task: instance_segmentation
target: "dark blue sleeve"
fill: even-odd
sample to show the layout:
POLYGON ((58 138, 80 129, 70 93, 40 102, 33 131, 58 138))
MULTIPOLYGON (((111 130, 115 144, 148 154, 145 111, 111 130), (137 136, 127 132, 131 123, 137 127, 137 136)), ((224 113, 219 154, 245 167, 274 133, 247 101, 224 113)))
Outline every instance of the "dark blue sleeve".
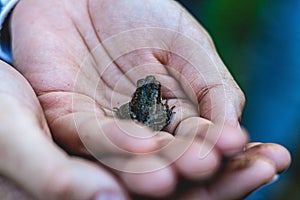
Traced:
POLYGON ((19 0, 0 0, 0 59, 6 62, 11 64, 12 60, 11 55, 11 48, 9 36, 9 32, 4 30, 6 29, 7 31, 8 27, 5 27, 5 20, 18 1, 19 0))

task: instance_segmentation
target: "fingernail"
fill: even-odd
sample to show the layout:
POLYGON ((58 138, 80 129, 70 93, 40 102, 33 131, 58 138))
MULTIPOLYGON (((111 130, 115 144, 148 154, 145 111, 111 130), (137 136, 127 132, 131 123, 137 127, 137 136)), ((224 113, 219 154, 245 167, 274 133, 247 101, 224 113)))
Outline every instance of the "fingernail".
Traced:
POLYGON ((265 186, 271 185, 272 184, 278 181, 280 177, 280 175, 276 174, 271 181, 266 184, 265 186))
POLYGON ((278 181, 280 177, 280 175, 276 174, 270 181, 261 187, 262 188, 268 187, 270 185, 278 181))
POLYGON ((124 195, 115 193, 101 193, 97 195, 93 200, 127 200, 127 199, 124 195))

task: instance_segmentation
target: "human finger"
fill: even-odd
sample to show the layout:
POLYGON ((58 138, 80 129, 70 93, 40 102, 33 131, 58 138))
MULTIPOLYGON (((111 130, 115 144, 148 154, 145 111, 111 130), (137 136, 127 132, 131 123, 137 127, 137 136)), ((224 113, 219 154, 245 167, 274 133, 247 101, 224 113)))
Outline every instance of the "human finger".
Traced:
MULTIPOLYGON (((194 137, 201 138, 206 145, 210 145, 210 149, 207 148, 208 152, 211 149, 216 148, 222 155, 229 156, 236 154, 243 150, 243 148, 248 140, 248 136, 246 132, 238 127, 234 127, 229 125, 224 124, 223 126, 217 125, 206 119, 199 117, 191 117, 183 120, 176 128, 175 135, 181 136, 189 138, 194 137)), ((199 150, 200 152, 200 147, 199 150)))
POLYGON ((279 145, 275 144, 259 144, 248 149, 245 152, 229 161, 227 166, 221 176, 217 178, 215 182, 211 185, 204 189, 203 187, 195 188, 186 193, 183 197, 187 197, 194 199, 198 196, 203 196, 204 199, 241 199, 245 197, 253 191, 262 186, 278 179, 278 174, 287 169, 290 163, 290 155, 286 149, 279 145))
POLYGON ((220 162, 221 156, 217 150, 212 148, 206 143, 204 143, 202 139, 190 137, 179 137, 177 136, 163 148, 159 152, 161 156, 167 159, 169 163, 173 165, 179 175, 189 180, 202 181, 206 180, 212 177, 216 173, 220 166, 220 162))
POLYGON ((280 173, 287 169, 291 162, 291 156, 288 150, 282 146, 278 144, 272 143, 249 143, 248 148, 246 148, 245 153, 245 154, 254 156, 255 155, 263 157, 267 159, 272 160, 276 168, 276 173, 280 173))
POLYGON ((147 127, 133 122, 131 121, 115 119, 110 117, 99 116, 93 112, 76 112, 71 114, 60 117, 51 123, 51 127, 54 133, 55 139, 66 149, 75 154, 88 155, 92 154, 97 157, 119 154, 144 153, 153 151, 159 147, 160 140, 159 137, 155 137, 156 133, 151 130, 147 127))
POLYGON ((215 183, 208 187, 202 186, 190 188, 182 194, 181 194, 179 199, 200 199, 198 198, 209 200, 221 200, 242 199, 251 193, 251 192, 265 184, 271 182, 276 176, 275 169, 273 163, 268 160, 260 159, 262 158, 249 158, 242 160, 236 160, 228 166, 227 171, 217 179, 215 183))
POLYGON ((168 161, 161 157, 156 155, 151 155, 140 158, 136 157, 131 158, 124 164, 123 171, 117 172, 119 176, 123 181, 127 187, 133 194, 156 198, 163 197, 168 195, 174 191, 177 184, 177 173, 173 168, 168 161))
POLYGON ((2 176, 0 176, 0 199, 9 200, 33 200, 31 196, 30 196, 23 190, 10 180, 2 176))
POLYGON ((126 199, 126 195, 123 191, 120 184, 105 170, 90 162, 70 157, 53 143, 51 139, 45 118, 43 116, 42 110, 34 93, 30 86, 23 77, 9 66, 1 62, 0 72, 0 93, 1 99, 0 108, 2 112, 0 116, 0 141, 1 153, 0 172, 8 178, 12 180, 33 196, 39 199, 95 199, 100 198, 100 195, 113 196, 117 196, 122 199, 126 199))

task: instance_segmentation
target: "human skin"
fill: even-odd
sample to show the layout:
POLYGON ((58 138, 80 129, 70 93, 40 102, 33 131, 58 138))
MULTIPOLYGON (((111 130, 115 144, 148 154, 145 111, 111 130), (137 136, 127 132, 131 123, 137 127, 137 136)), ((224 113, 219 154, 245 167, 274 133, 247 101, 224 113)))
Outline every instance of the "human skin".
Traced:
MULTIPOLYGON (((260 144, 258 148, 251 148, 241 152, 247 140, 247 134, 239 128, 239 119, 244 105, 244 96, 219 58, 207 33, 190 15, 173 1, 136 1, 116 1, 112 4, 108 1, 70 1, 47 1, 23 0, 16 7, 13 13, 11 24, 14 66, 27 78, 36 93, 45 113, 46 118, 52 134, 56 141, 69 152, 79 155, 89 155, 86 146, 96 154, 105 154, 123 162, 122 152, 107 143, 106 136, 122 148, 130 152, 149 153, 160 148, 162 143, 173 142, 178 149, 185 146, 187 141, 192 141, 179 159, 172 161, 174 151, 162 151, 162 155, 153 155, 148 159, 129 159, 124 169, 132 169, 136 166, 148 168, 149 164, 160 169, 147 173, 135 174, 112 170, 122 181, 129 192, 143 196, 162 197, 166 195, 177 195, 175 187, 180 177, 195 182, 194 187, 181 192, 181 198, 194 195, 209 199, 225 199, 240 198, 272 179, 274 175, 282 171, 289 165, 290 159, 288 152, 281 146, 273 144, 260 144), (135 123, 114 121, 105 111, 112 100, 112 91, 118 80, 123 79, 125 88, 119 90, 134 90, 135 82, 151 72, 163 85, 170 87, 163 90, 163 97, 169 99, 169 105, 175 104, 175 117, 166 130, 185 137, 175 138, 164 132, 152 138, 152 131, 135 123), (173 31, 191 39, 201 46, 215 65, 211 67, 208 59, 191 52, 188 58, 200 68, 195 68, 178 56, 153 49, 137 49, 114 60, 105 73, 101 74, 101 67, 116 57, 127 43, 115 43, 111 46, 105 46, 105 41, 121 32, 144 27, 156 27, 173 31), (91 61, 84 68, 80 68, 83 61, 95 47, 105 52, 106 57, 95 58, 96 68, 91 61), (196 184, 209 180, 221 168, 227 169, 211 183, 205 186, 196 184), (166 65, 180 73, 188 84, 184 85, 177 73, 166 71, 166 65), (222 158, 242 152, 225 164, 221 162, 222 158), (200 146, 207 154, 203 159, 198 159, 200 146), (196 96, 196 102, 190 97, 187 85, 196 96), (141 66, 143 70, 130 72, 134 66, 141 66), (205 137, 208 127, 213 127, 210 135, 205 137), (77 76, 79 69, 83 69, 84 76, 77 76), (140 140, 139 135, 151 138, 147 140, 140 140), (95 93, 95 88, 97 84, 103 87, 95 93), (129 137, 125 133, 124 129, 136 137, 129 137), (101 85, 97 74, 101 75, 101 85), (205 75, 205 83, 200 74, 205 75), (125 72, 128 79, 122 78, 125 72), (95 134, 99 129, 102 134, 95 134), (199 113, 195 104, 199 105, 199 113), (225 117, 220 121, 219 116, 225 117), (117 128, 121 124, 123 129, 117 128), (188 136, 196 134, 194 138, 188 136)), ((177 53, 181 49, 193 50, 193 46, 183 40, 174 41, 175 37, 167 38, 155 32, 152 40, 145 42, 143 37, 139 38, 135 35, 127 37, 133 47, 141 47, 140 42, 151 47, 155 43, 162 44, 177 53)), ((54 162, 60 162, 58 158, 54 160, 30 164, 43 168, 54 162)), ((44 188, 24 188, 40 198, 44 188)), ((121 102, 129 98, 131 94, 118 92, 115 97, 121 102)), ((66 190, 78 189, 67 184, 57 191, 60 195, 66 190)), ((24 187, 24 182, 20 182, 17 178, 23 175, 16 172, 12 179, 24 187)), ((54 145, 49 138, 49 145, 54 145)), ((40 181, 49 181, 47 178, 40 181)))
POLYGON ((7 179, 12 181, 22 188, 22 190, 16 190, 13 184, 4 184, 8 182, 1 181, 1 190, 0 197, 7 200, 14 199, 31 199, 31 196, 39 199, 93 199, 100 193, 108 195, 112 193, 119 193, 126 197, 121 188, 122 187, 113 176, 112 176, 104 169, 87 160, 69 156, 53 142, 43 111, 35 94, 28 82, 14 69, 1 61, 0 64, 0 91, 1 101, 0 105, 1 111, 0 122, 1 120, 0 133, 0 156, 1 154, 0 170, 1 174, 7 179), (26 190, 30 195, 24 195, 21 191, 26 190))

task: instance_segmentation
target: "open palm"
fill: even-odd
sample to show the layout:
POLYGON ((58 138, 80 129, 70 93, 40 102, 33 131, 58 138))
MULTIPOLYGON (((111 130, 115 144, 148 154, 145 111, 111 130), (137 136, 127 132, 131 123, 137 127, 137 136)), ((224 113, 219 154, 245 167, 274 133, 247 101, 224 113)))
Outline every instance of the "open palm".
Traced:
MULTIPOLYGON (((239 152, 246 142, 247 137, 238 127, 238 122, 245 101, 242 93, 219 58, 208 35, 200 25, 177 4, 173 1, 146 0, 121 0, 117 1, 99 0, 82 1, 60 0, 47 1, 23 0, 15 8, 12 19, 13 62, 17 69, 27 78, 37 94, 45 113, 48 124, 55 139, 64 149, 74 154, 85 155, 93 154, 105 164, 115 169, 125 183, 128 189, 137 194, 152 196, 163 196, 170 193, 176 185, 177 175, 200 182, 209 179, 220 168, 222 156, 239 152), (113 119, 112 109, 129 101, 136 87, 136 81, 148 75, 154 75, 162 84, 162 97, 169 100, 169 105, 175 106, 175 114, 165 132, 155 133, 148 128, 132 122, 113 119), (130 160, 127 153, 144 153, 146 157, 138 158, 130 154, 130 160), (170 143, 170 146, 159 153, 150 153, 170 143), (202 159, 198 159, 200 147, 204 155, 202 159), (175 138, 166 132, 180 136, 175 138), (136 171, 149 173, 125 173, 136 171), (210 131, 208 137, 206 131, 210 131)), ((245 190, 233 197, 241 197, 257 187, 264 181, 271 178, 275 172, 273 171, 253 185, 245 183, 245 190)), ((219 180, 234 193, 234 183, 227 184, 231 178, 241 174, 230 171, 219 180)), ((215 188, 220 190, 217 181, 215 188)), ((281 165, 275 169, 282 169, 281 165)))

